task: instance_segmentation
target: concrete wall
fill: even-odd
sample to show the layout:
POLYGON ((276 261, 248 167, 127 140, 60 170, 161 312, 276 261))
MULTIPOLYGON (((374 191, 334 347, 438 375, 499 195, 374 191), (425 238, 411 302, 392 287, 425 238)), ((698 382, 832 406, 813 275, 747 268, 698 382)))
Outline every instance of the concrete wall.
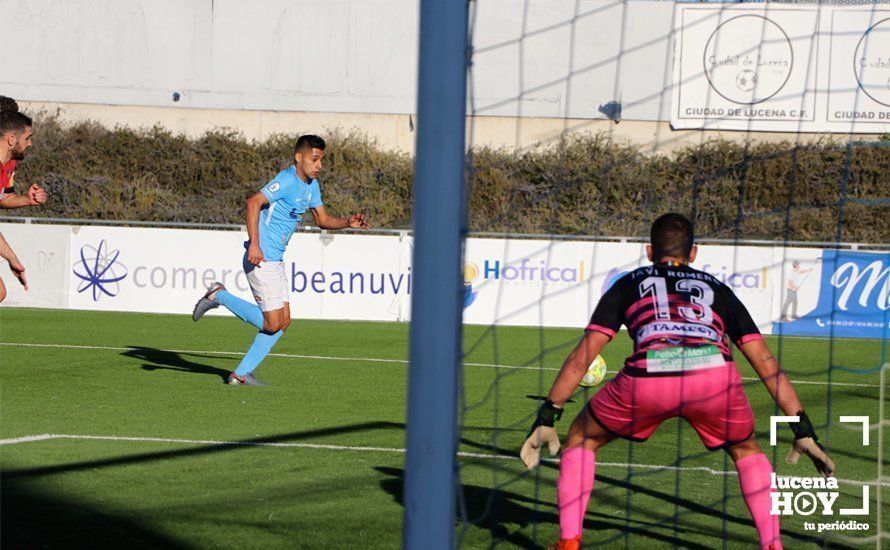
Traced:
MULTIPOLYGON (((23 45, 0 59, 0 82, 7 91, 28 100, 209 109, 240 109, 270 111, 408 114, 415 112, 418 38, 418 0, 255 0, 0 0, 0 34, 6 42, 23 45)), ((625 102, 624 119, 663 120, 668 115, 673 3, 663 2, 623 2, 604 0, 550 0, 541 3, 522 0, 494 0, 474 3, 472 87, 468 107, 479 115, 600 119, 599 106, 619 98, 625 102)))
MULTIPOLYGON (((412 151, 417 66, 418 0, 255 0, 0 0, 0 34, 6 43, 19 45, 0 58, 0 93, 25 100, 26 109, 58 110, 64 120, 94 119, 108 125, 149 126, 157 124, 194 136, 215 127, 234 127, 253 140, 279 132, 320 131, 336 127, 362 130, 388 148, 412 151)), ((473 143, 510 147, 526 147, 549 142, 566 131, 607 131, 617 139, 633 141, 661 151, 719 135, 712 132, 672 132, 666 123, 670 114, 675 3, 659 1, 569 0, 489 0, 473 3, 473 61, 468 112, 475 116, 473 143), (622 122, 615 126, 599 109, 613 101, 622 101, 622 122)), ((813 136, 758 134, 757 139, 809 139, 813 136)), ((748 139, 747 132, 723 134, 723 138, 748 139)))

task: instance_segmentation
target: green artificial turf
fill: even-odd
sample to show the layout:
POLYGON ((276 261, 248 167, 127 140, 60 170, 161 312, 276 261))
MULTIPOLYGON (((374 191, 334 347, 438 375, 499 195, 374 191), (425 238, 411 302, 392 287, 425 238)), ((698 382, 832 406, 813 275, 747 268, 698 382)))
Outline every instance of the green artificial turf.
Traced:
MULTIPOLYGON (((408 327, 404 324, 297 320, 256 373, 272 385, 265 388, 229 387, 222 383, 256 333, 233 317, 209 317, 195 324, 186 316, 15 309, 0 311, 0 449, 2 545, 8 547, 395 548, 401 546, 408 327), (12 443, 7 440, 42 434, 79 436, 12 443)), ((576 330, 465 326, 466 365, 462 373, 460 489, 455 530, 463 548, 544 547, 558 537, 554 463, 528 473, 515 455, 557 369, 580 333, 576 330)), ((757 540, 731 464, 722 452, 706 452, 689 424, 669 420, 643 445, 616 441, 597 453, 596 485, 587 514, 584 543, 607 548, 754 548, 757 540)), ((768 339, 793 381, 802 399, 837 464, 841 480, 874 481, 878 475, 878 428, 870 431, 871 445, 861 446, 862 433, 838 424, 840 415, 868 416, 877 423, 881 396, 879 367, 886 361, 886 341, 768 339)), ((784 464, 790 431, 783 429, 777 449, 768 447, 769 414, 778 414, 760 382, 750 380, 745 390, 756 412, 759 441, 783 475, 816 475, 806 458, 797 467, 784 464)), ((782 520, 786 548, 815 548, 825 544, 820 535, 804 529, 803 521, 855 520, 870 524, 870 530, 847 535, 873 538, 877 533, 878 485, 871 484, 869 517, 793 517, 782 520)), ((631 347, 623 333, 603 353, 612 375, 631 347)), ((858 507, 862 486, 842 481, 839 506, 858 507)), ((586 397, 580 390, 558 427, 563 435, 586 397)), ((881 494, 883 533, 890 531, 886 466, 881 494)), ((829 547, 863 547, 850 541, 830 538, 829 547)), ((754 372, 742 361, 742 375, 751 378, 754 372)))

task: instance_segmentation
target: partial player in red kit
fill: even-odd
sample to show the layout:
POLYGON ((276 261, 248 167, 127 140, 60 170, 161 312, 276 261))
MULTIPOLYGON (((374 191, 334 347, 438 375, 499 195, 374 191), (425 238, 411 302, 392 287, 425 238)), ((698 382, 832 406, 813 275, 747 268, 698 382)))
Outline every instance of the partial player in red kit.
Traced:
POLYGON ((24 159, 27 150, 32 145, 32 120, 21 112, 10 109, 14 102, 3 101, 4 108, 0 113, 0 207, 7 209, 38 205, 46 201, 46 192, 35 184, 31 185, 26 194, 16 194, 14 188, 16 170, 18 162, 24 159))
POLYGON ((834 475, 835 466, 822 447, 792 385, 769 350, 748 311, 728 287, 710 275, 690 267, 697 254, 691 222, 682 215, 673 213, 661 216, 653 223, 646 257, 654 264, 636 269, 618 280, 602 297, 593 314, 582 339, 566 359, 550 391, 548 400, 542 405, 520 455, 527 468, 537 466, 543 444, 557 451, 560 443, 553 425, 594 358, 624 324, 635 347, 618 375, 597 392, 572 423, 561 459, 558 486, 560 540, 555 548, 579 548, 585 512, 594 483, 595 451, 617 437, 645 442, 664 420, 679 416, 691 424, 708 450, 724 449, 731 457, 738 471, 742 493, 758 532, 762 549, 782 549, 778 517, 771 515, 770 476, 774 469, 754 438, 754 414, 743 391, 741 378, 733 360, 731 345, 739 347, 785 415, 801 417, 791 426, 796 438, 789 459, 794 461, 803 453, 811 458, 822 476, 834 475))
MULTIPOLYGON (((25 157, 25 153, 31 145, 33 123, 30 118, 18 111, 18 107, 14 100, 0 95, 0 207, 7 209, 43 204, 47 197, 45 191, 35 184, 30 186, 26 194, 16 194, 14 186, 17 163, 25 157)), ((24 273, 25 269, 12 249, 0 234, 0 257, 7 260, 13 273, 27 290, 26 279, 24 273)), ((0 278, 0 302, 4 301, 6 294, 5 285, 0 278)))

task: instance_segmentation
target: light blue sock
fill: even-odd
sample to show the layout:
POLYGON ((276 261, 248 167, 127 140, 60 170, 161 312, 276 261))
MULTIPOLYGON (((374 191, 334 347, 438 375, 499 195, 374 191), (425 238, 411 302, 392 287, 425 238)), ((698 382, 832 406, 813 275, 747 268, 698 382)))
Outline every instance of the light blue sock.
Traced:
POLYGON ((261 331, 258 333, 246 354, 235 371, 236 376, 243 376, 251 373, 269 353, 274 345, 282 335, 284 331, 280 330, 273 334, 268 334, 261 331))
POLYGON ((216 296, 218 302, 242 320, 254 326, 260 330, 263 326, 263 317, 261 309, 256 304, 252 304, 231 294, 225 290, 220 290, 216 296))

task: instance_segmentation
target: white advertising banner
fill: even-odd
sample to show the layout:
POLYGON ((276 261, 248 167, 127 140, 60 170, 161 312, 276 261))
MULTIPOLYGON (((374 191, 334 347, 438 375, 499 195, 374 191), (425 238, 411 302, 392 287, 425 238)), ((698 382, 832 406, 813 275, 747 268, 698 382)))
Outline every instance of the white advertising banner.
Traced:
POLYGON ((604 288, 618 275, 638 267, 645 253, 641 244, 532 240, 486 239, 467 239, 465 250, 464 282, 466 286, 464 321, 471 324, 573 327, 584 327, 604 288))
POLYGON ((829 64, 826 117, 829 122, 838 122, 849 128, 852 122, 862 132, 883 132, 890 128, 890 9, 876 10, 859 8, 831 11, 830 43, 828 52, 829 64))
MULTIPOLYGON (((71 308, 170 313, 189 313, 205 288, 214 281, 223 282, 232 293, 248 300, 252 298, 242 266, 246 232, 98 227, 83 227, 71 235, 70 254, 72 259, 69 301, 71 308)), ((322 319, 328 318, 386 320, 402 320, 408 310, 406 298, 410 291, 410 266, 401 266, 402 244, 398 237, 368 236, 298 233, 293 236, 284 259, 286 276, 290 286, 292 312, 295 317, 322 319)))
POLYGON ((213 281, 222 281, 236 293, 246 293, 247 286, 238 251, 244 239, 240 232, 86 226, 72 233, 70 243, 69 306, 74 309, 129 311, 167 313, 189 313, 204 288, 213 281))
POLYGON ((0 227, 0 231, 25 268, 25 274, 29 287, 27 292, 13 275, 5 261, 0 261, 0 275, 5 285, 8 294, 2 306, 58 308, 67 308, 67 275, 69 267, 68 245, 71 228, 67 226, 58 226, 14 224, 2 223, 0 227))
MULTIPOLYGON (((643 243, 467 239, 464 275, 467 288, 464 318, 466 323, 509 325, 567 327, 584 327, 603 293, 620 277, 638 267, 648 264, 643 243)), ((775 249, 771 247, 703 246, 694 266, 709 273, 732 288, 747 307, 763 330, 770 331, 774 292, 778 283, 771 271, 775 249)))
POLYGON ((296 318, 402 321, 407 319, 410 313, 410 295, 412 282, 410 237, 401 239, 397 236, 304 233, 294 235, 285 254, 286 273, 291 284, 291 310, 296 318))
MULTIPOLYGON (((194 303, 212 281, 222 281, 233 294, 252 301, 242 265, 246 232, 232 231, 0 224, 1 230, 26 266, 31 290, 24 292, 10 274, 2 274, 10 293, 3 306, 38 307, 190 314, 194 303)), ((764 333, 880 338, 887 328, 887 313, 890 308, 890 254, 801 248, 703 245, 693 266, 710 274, 733 289, 764 333)), ((623 274, 648 263, 642 243, 547 240, 470 238, 466 240, 464 270, 464 322, 469 324, 583 328, 603 293, 623 274)), ((306 232, 294 234, 284 260, 294 318, 396 321, 407 321, 410 317, 413 239, 407 235, 366 235, 306 232)), ((222 307, 210 315, 229 315, 222 307)))
POLYGON ((802 6, 766 4, 727 6, 680 6, 675 15, 674 93, 672 99, 671 124, 675 129, 698 128, 765 131, 878 133, 890 130, 890 9, 832 6, 802 6))

